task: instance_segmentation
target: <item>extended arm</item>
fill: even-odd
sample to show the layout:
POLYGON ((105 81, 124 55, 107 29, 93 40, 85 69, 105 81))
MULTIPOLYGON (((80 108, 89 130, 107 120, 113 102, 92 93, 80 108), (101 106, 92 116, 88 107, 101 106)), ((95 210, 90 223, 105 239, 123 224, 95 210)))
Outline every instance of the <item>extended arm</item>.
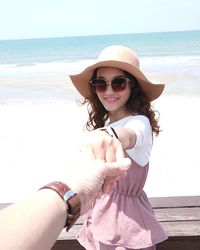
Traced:
MULTIPOLYGON (((23 201, 14 204, 4 209, 0 213, 0 249, 13 250, 11 249, 20 250, 44 250, 51 249, 55 242, 60 232, 64 227, 67 215, 66 211, 67 207, 66 203, 55 191, 48 189, 42 189, 23 201)), ((81 209, 82 213, 86 212, 98 194, 101 190, 105 180, 108 178, 111 180, 119 176, 130 167, 130 162, 128 158, 114 163, 106 164, 102 161, 89 161, 87 157, 80 157, 76 156, 80 159, 66 169, 65 175, 61 181, 65 182, 70 187, 77 193, 81 203, 81 209)))

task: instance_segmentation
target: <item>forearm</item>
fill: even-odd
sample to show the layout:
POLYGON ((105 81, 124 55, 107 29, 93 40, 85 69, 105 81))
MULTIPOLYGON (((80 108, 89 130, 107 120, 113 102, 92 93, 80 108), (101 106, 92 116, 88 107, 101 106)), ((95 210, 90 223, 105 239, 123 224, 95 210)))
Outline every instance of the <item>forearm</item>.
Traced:
POLYGON ((66 203, 61 199, 57 193, 51 190, 45 189, 46 190, 41 190, 36 193, 28 199, 26 200, 10 206, 0 212, 0 249, 4 249, 9 250, 13 249, 18 250, 34 250, 32 249, 42 250, 51 249, 55 242, 60 232, 64 226, 66 219, 66 203))
POLYGON ((74 221, 80 215, 80 211, 85 212, 90 208, 92 203, 102 189, 112 184, 122 174, 129 169, 131 163, 128 158, 119 157, 119 161, 110 161, 106 162, 97 156, 97 160, 90 160, 91 153, 87 151, 83 158, 83 153, 80 153, 80 157, 72 164, 68 166, 64 175, 65 182, 55 182, 45 185, 37 192, 25 200, 12 205, 4 209, 0 213, 0 249, 13 250, 47 250, 51 249, 64 226, 68 221, 68 228, 74 221), (77 194, 77 200, 73 192, 68 192, 70 186, 77 194), (67 220, 67 210, 68 209, 71 216, 67 220))

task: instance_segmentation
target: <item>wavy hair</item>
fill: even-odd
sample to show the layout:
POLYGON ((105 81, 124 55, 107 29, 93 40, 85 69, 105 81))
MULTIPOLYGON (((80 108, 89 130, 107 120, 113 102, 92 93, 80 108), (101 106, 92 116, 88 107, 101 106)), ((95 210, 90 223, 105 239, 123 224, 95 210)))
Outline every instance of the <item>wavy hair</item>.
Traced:
MULTIPOLYGON (((158 111, 154 110, 153 109, 150 102, 143 91, 142 90, 136 78, 128 72, 124 71, 124 73, 131 81, 131 93, 129 98, 126 104, 127 111, 131 113, 129 114, 136 115, 143 115, 147 117, 149 119, 153 134, 158 135, 160 131, 160 127, 158 123, 159 115, 160 115, 158 111)), ((89 98, 85 98, 82 104, 87 104, 87 108, 89 116, 88 121, 87 121, 85 126, 88 131, 90 131, 105 126, 107 121, 109 120, 109 114, 100 101, 97 95, 90 84, 90 87, 91 95, 89 98)), ((96 78, 97 72, 97 68, 93 73, 92 77, 90 78, 92 79, 96 78)))

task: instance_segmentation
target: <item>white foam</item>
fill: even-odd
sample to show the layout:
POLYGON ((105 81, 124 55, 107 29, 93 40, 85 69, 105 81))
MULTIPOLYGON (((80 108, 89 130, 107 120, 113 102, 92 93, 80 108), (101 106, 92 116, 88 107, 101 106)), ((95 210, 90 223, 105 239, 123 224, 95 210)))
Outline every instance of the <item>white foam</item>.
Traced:
POLYGON ((26 65, 8 64, 1 64, 0 67, 0 77, 4 77, 8 76, 9 77, 14 75, 14 76, 41 75, 45 75, 66 74, 79 72, 83 69, 88 65, 94 61, 92 60, 79 60, 81 61, 69 62, 56 62, 42 63, 38 63, 30 65, 26 65))

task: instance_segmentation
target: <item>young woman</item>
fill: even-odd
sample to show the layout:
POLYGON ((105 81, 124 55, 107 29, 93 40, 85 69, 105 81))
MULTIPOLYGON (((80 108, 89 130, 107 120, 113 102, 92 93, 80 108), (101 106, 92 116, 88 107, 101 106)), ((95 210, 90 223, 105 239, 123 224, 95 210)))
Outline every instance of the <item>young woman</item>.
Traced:
POLYGON ((155 217, 150 203, 143 189, 147 177, 149 165, 149 161, 153 140, 153 135, 158 135, 160 131, 156 113, 151 106, 151 101, 159 97, 164 88, 164 84, 154 84, 149 81, 139 69, 139 60, 136 54, 130 48, 115 45, 105 48, 100 54, 96 62, 77 75, 70 75, 73 84, 85 99, 84 103, 88 104, 89 117, 86 126, 89 131, 93 130, 92 135, 97 141, 98 149, 101 142, 103 150, 95 150, 95 143, 87 143, 86 147, 96 153, 95 158, 111 162, 116 160, 119 156, 115 148, 116 143, 120 143, 125 155, 131 159, 132 165, 125 176, 118 181, 116 186, 110 191, 103 193, 99 199, 97 199, 90 211, 86 214, 84 224, 78 236, 78 240, 86 249, 91 250, 99 249, 103 250, 118 249, 116 250, 133 249, 145 249, 152 250, 156 248, 155 245, 167 238, 163 230, 155 217))

